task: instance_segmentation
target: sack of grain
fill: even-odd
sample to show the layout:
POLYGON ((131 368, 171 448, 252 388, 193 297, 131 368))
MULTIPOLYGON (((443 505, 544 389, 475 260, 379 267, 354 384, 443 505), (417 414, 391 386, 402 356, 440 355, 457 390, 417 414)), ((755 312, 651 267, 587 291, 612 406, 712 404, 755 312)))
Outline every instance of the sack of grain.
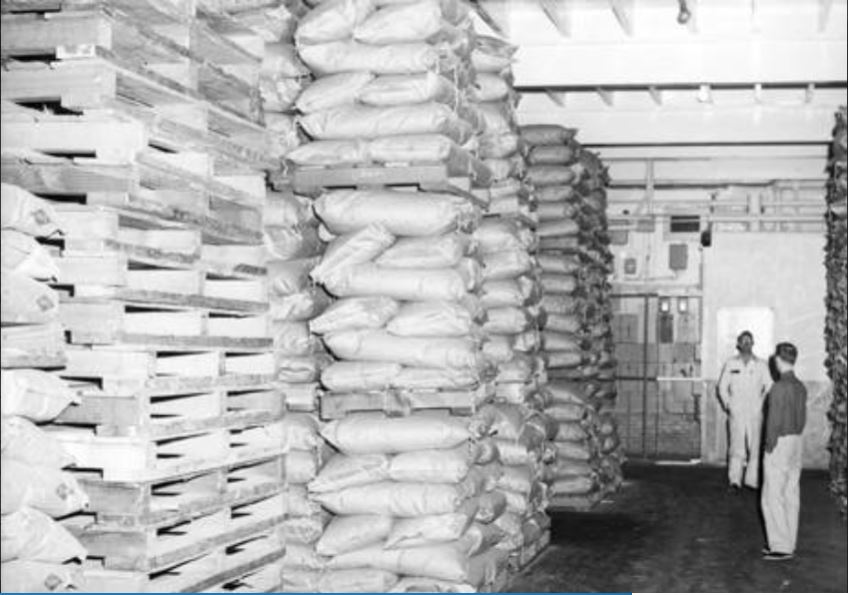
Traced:
POLYGON ((572 141, 577 132, 575 129, 569 129, 558 125, 540 124, 522 126, 520 130, 523 140, 530 145, 563 145, 572 141))
POLYGON ((288 483, 295 484, 306 484, 317 477, 319 465, 317 451, 313 450, 290 450, 284 459, 285 463, 285 476, 288 483))
POLYGON ((49 280, 58 278, 60 272, 55 262, 46 249, 31 236, 22 232, 4 228, 0 234, 0 243, 2 247, 0 259, 4 270, 27 276, 34 279, 49 280))
POLYGON ((509 307, 491 309, 487 311, 487 320, 483 326, 483 329, 490 334, 516 334, 521 333, 529 329, 534 322, 534 318, 526 308, 509 307))
POLYGON ((69 405, 79 403, 79 397, 75 391, 70 388, 66 382, 57 376, 40 370, 30 369, 21 369, 17 370, 0 370, 0 413, 4 416, 19 416, 35 422, 45 422, 54 419, 69 405))
POLYGON ((315 75, 320 77, 344 72, 369 71, 380 75, 421 73, 435 70, 451 61, 451 55, 443 49, 427 43, 409 43, 379 46, 374 46, 351 41, 339 41, 299 47, 299 53, 302 60, 308 65, 315 75))
POLYGON ((266 129, 268 130, 269 154, 273 159, 281 159, 287 156, 293 149, 302 144, 303 140, 300 136, 296 122, 295 117, 289 114, 278 113, 266 111, 264 115, 266 129))
POLYGON ((295 40, 299 46, 304 45, 317 44, 351 38, 355 26, 365 21, 375 11, 376 7, 373 0, 326 0, 302 17, 295 33, 295 40))
POLYGON ((481 307, 488 309, 500 307, 518 307, 526 305, 535 300, 537 296, 537 287, 535 282, 527 276, 521 276, 516 278, 486 281, 481 285, 481 307))
POLYGON ((316 220, 313 213, 311 199, 291 193, 273 192, 269 191, 265 194, 267 199, 263 208, 263 223, 270 226, 281 227, 290 227, 305 224, 316 220))
POLYGON ((316 551, 323 556, 335 556, 369 547, 379 543, 383 543, 390 535, 394 525, 398 522, 385 515, 355 515, 351 516, 337 516, 332 519, 316 545, 316 551))
POLYGON ((266 262, 267 274, 270 286, 269 291, 271 296, 289 296, 306 290, 309 286, 309 273, 321 260, 316 257, 292 260, 284 260, 274 259, 266 262))
POLYGON ((390 135, 429 134, 441 134, 460 144, 465 143, 471 137, 472 129, 470 125, 458 117, 454 110, 447 106, 433 102, 412 105, 380 107, 358 105, 337 107, 308 114, 301 118, 300 123, 309 136, 317 140, 372 138, 390 135))
POLYGON ((337 190, 325 192, 315 203, 315 211, 327 227, 335 234, 349 233, 370 224, 379 223, 385 226, 390 233, 399 236, 433 236, 474 224, 480 215, 471 203, 464 198, 446 194, 376 190, 337 190))
POLYGON ((312 497, 328 510, 337 515, 375 514, 399 517, 415 517, 424 515, 447 514, 462 505, 465 500, 476 495, 470 484, 437 484, 394 482, 379 482, 332 492, 317 493, 312 497))
POLYGON ((580 147, 573 141, 566 144, 533 146, 528 152, 527 157, 528 163, 532 165, 572 165, 578 158, 580 147))
POLYGON ((466 234, 458 232, 453 232, 434 237, 423 237, 401 238, 374 261, 376 265, 387 268, 410 268, 414 269, 447 268, 455 266, 471 251, 471 238, 466 234))
POLYGON ((292 571, 303 570, 320 571, 325 569, 328 559, 318 554, 311 545, 293 544, 286 544, 285 553, 282 560, 282 566, 283 574, 292 571))
POLYGON ((484 374, 480 370, 469 368, 430 368, 404 367, 393 379, 392 386, 397 388, 413 390, 435 390, 470 389, 476 387, 484 374))
MULTIPOLYGON (((541 282, 543 290, 546 294, 570 294, 576 291, 578 287, 578 279, 573 275, 567 275, 548 273, 541 275, 541 282)), ((543 308, 544 306, 544 296, 543 298, 543 308)), ((550 313, 557 313, 548 311, 550 313)))
POLYGON ((291 450, 309 451, 317 449, 322 443, 319 432, 319 425, 317 420, 312 414, 296 413, 289 413, 283 418, 282 422, 283 448, 285 453, 291 450))
POLYGON ((512 220, 493 218, 485 218, 475 231, 473 237, 480 253, 486 254, 509 250, 519 250, 528 251, 535 245, 535 237, 533 231, 512 220))
POLYGON ((570 351, 577 352, 581 352, 582 348, 582 342, 580 338, 568 332, 555 332, 546 328, 542 335, 543 337, 543 345, 544 349, 554 352, 566 352, 570 351))
POLYGON ((260 72, 260 76, 273 77, 296 78, 310 75, 309 70, 298 57, 297 52, 294 46, 288 43, 280 42, 275 42, 271 43, 265 43, 260 72))
POLYGON ((475 341, 464 338, 456 337, 404 337, 393 335, 381 330, 361 330, 343 331, 325 335, 324 340, 327 347, 336 357, 346 360, 375 361, 392 361, 408 366, 462 368, 475 368, 479 366, 475 341))
POLYGON ((483 263, 483 279, 485 282, 515 278, 530 272, 534 266, 533 258, 526 250, 504 250, 483 255, 482 259, 483 263))
POLYGON ((0 427, 2 427, 2 455, 4 459, 16 460, 22 463, 59 469, 72 465, 75 461, 55 439, 26 419, 21 417, 8 417, 4 415, 0 420, 0 427))
POLYGON ((381 163, 398 162, 408 163, 413 162, 443 162, 449 159, 457 167, 470 170, 472 166, 472 159, 468 153, 448 137, 438 134, 390 136, 372 139, 367 143, 367 150, 369 161, 381 163))
POLYGON ((475 42, 475 47, 471 57, 474 69, 479 73, 491 73, 500 75, 510 69, 516 48, 497 38, 486 36, 478 36, 475 42))
POLYGON ((476 330, 475 319, 479 316, 473 302, 461 303, 440 301, 430 302, 410 302, 403 305, 398 312, 387 324, 386 331, 394 336, 421 337, 458 337, 473 336, 476 330))
POLYGON ((578 334, 583 330, 584 320, 582 317, 575 315, 563 315, 548 313, 545 330, 554 333, 563 333, 578 334))
POLYGON ((311 334, 307 323, 302 321, 295 322, 273 321, 272 326, 272 332, 274 343, 274 351, 278 356, 287 357, 305 357, 319 352, 321 345, 317 337, 311 334))
POLYGON ((311 257, 320 254, 322 250, 322 244, 315 227, 308 225, 299 225, 292 227, 280 227, 264 226, 263 231, 264 244, 268 253, 273 259, 288 260, 311 257))
POLYGON ((2 514, 8 514, 25 506, 39 510, 53 517, 63 516, 88 508, 89 500, 72 474, 52 468, 32 465, 5 457, 2 461, 2 489, 0 496, 2 514))
POLYGON ((283 573, 282 592, 345 593, 371 593, 388 592, 398 581, 398 576, 386 571, 369 568, 359 568, 348 570, 332 570, 316 571, 304 569, 293 570, 283 573))
POLYGON ((430 40, 444 33, 450 26, 442 17, 442 11, 439 3, 433 0, 401 4, 382 8, 370 16, 363 22, 357 25, 353 33, 354 39, 363 43, 379 45, 425 41, 430 40))
POLYGON ((371 414, 355 414, 342 419, 329 422, 322 430, 322 436, 338 449, 348 454, 365 453, 397 453, 431 449, 444 449, 456 447, 470 438, 469 420, 436 414, 418 413, 408 417, 394 418, 371 414))
POLYGON ((86 591, 83 573, 80 566, 74 565, 69 565, 27 560, 14 560, 0 564, 0 579, 4 592, 13 593, 39 593, 73 591, 86 591))
POLYGON ((557 480, 576 477, 590 477, 596 474, 594 466, 586 460, 577 460, 559 457, 545 469, 546 479, 548 483, 557 480))
POLYGON ((546 352, 545 355, 547 362, 548 368, 562 368, 577 369, 583 361, 582 353, 573 351, 563 351, 559 352, 546 352))
POLYGON ((541 202, 537 205, 536 210, 540 222, 557 221, 563 219, 575 219, 579 216, 579 211, 578 207, 571 203, 567 202, 541 202))
POLYGON ((403 301, 421 300, 446 301, 460 301, 476 287, 477 280, 469 276, 468 272, 461 267, 438 269, 387 269, 369 263, 349 268, 328 281, 327 288, 331 293, 339 297, 375 296, 380 295, 403 301))
POLYGON ((296 102, 297 108, 303 113, 308 114, 343 106, 352 105, 358 101, 361 93, 376 76, 369 72, 344 72, 321 78, 315 81, 301 93, 296 102))
POLYGON ((582 476, 567 477, 569 478, 558 479, 551 483, 549 492, 552 496, 585 494, 592 491, 596 488, 596 481, 592 477, 582 476))
POLYGON ((537 256, 538 264, 544 273, 567 274, 573 274, 577 273, 583 269, 583 265, 578 254, 546 254, 542 253, 537 256))
POLYGON ((318 334, 324 334, 356 329, 376 329, 381 328, 399 312, 400 306, 396 300, 382 296, 346 298, 336 301, 319 316, 308 323, 312 332, 318 334))
POLYGON ((279 113, 286 112, 292 109, 298 96, 301 92, 305 84, 304 79, 298 79, 278 77, 271 78, 263 77, 259 79, 259 88, 263 109, 268 112, 279 113))
MULTIPOLYGON (((479 153, 482 158, 487 159, 500 159, 510 157, 516 154, 520 148, 520 137, 513 133, 509 132, 503 132, 499 133, 487 133, 482 135, 479 139, 479 153)), ((496 196, 492 200, 506 198, 506 196, 496 196)))
POLYGON ((455 85, 444 77, 434 72, 425 73, 404 75, 387 75, 378 77, 367 84, 358 95, 358 100, 364 104, 379 107, 406 105, 429 102, 434 102, 456 107, 459 101, 460 94, 455 85))
POLYGON ((2 301, 0 308, 0 319, 5 324, 35 324, 49 322, 57 318, 58 314, 59 297, 55 290, 44 284, 39 282, 24 274, 3 270, 0 274, 0 293, 2 301))
POLYGON ((460 583, 425 577, 415 577, 405 576, 399 580, 395 586, 388 592, 393 593, 476 593, 478 588, 468 583, 460 583))
POLYGON ((540 238, 557 238, 566 236, 570 237, 577 236, 580 232, 580 227, 578 223, 571 219, 563 219, 555 221, 547 221, 540 223, 537 229, 537 233, 540 238))
POLYGON ((0 522, 0 559, 3 563, 16 559, 60 564, 73 559, 85 560, 87 551, 71 533, 44 513, 28 507, 23 507, 12 513, 4 516, 0 522))
POLYGON ((50 237, 61 233, 60 224, 56 213, 50 203, 18 186, 3 182, 0 187, 3 208, 0 217, 0 227, 4 230, 15 230, 36 237, 50 237))
POLYGON ((317 282, 324 283, 339 272, 356 265, 361 264, 374 260, 394 243, 395 238, 386 228, 379 224, 372 224, 347 234, 342 235, 330 242, 320 262, 310 273, 311 278, 317 282))
POLYGON ((337 362, 322 370, 321 383, 331 391, 340 392, 383 390, 391 386, 401 372, 402 368, 399 364, 388 362, 337 362))
POLYGON ((384 545, 389 548, 401 548, 416 547, 451 542, 456 540, 463 536, 471 525, 478 510, 476 501, 470 501, 454 512, 444 514, 395 519, 384 545))
POLYGON ((354 568, 364 566, 371 566, 404 575, 425 576, 452 581, 464 581, 469 579, 468 561, 470 544, 465 538, 451 543, 410 548, 384 549, 381 545, 337 556, 330 560, 329 567, 336 569, 354 568))
POLYGON ((331 298, 321 287, 310 287, 304 291, 280 298, 272 299, 270 306, 270 315, 272 320, 289 322, 306 321, 318 316, 331 304, 331 298))
POLYGON ((261 0, 257 2, 248 2, 245 6, 238 2, 236 7, 226 9, 229 17, 262 38, 264 42, 285 41, 292 41, 298 18, 294 13, 295 7, 288 7, 282 3, 269 3, 261 0))
POLYGON ((313 544, 318 541, 330 519, 330 515, 324 511, 319 514, 310 516, 292 517, 285 518, 280 525, 281 534, 286 543, 302 544, 305 545, 313 544))

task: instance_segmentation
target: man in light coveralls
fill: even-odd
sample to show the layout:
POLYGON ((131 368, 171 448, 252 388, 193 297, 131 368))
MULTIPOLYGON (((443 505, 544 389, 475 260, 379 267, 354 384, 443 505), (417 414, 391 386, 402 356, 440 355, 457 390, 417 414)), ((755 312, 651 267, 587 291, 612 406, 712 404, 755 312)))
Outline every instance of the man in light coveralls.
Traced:
POLYGON ((722 369, 718 384, 719 396, 729 415, 729 465, 728 470, 729 490, 736 494, 741 488, 744 472, 744 484, 753 489, 759 488, 759 465, 763 404, 765 396, 772 384, 771 377, 767 362, 757 357, 753 352, 754 339, 752 333, 746 330, 738 335, 736 347, 739 353, 727 361, 722 369))

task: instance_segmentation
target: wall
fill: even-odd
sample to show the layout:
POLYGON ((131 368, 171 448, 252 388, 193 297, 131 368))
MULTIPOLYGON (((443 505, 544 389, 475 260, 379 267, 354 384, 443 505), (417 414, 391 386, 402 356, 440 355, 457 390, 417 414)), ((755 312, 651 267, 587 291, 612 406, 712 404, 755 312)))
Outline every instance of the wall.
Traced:
MULTIPOLYGON (((805 430, 805 466, 820 468, 827 467, 828 453, 825 446, 830 432, 825 413, 829 403, 829 384, 824 366, 825 271, 823 261, 824 237, 818 234, 790 233, 737 233, 719 232, 714 234, 712 247, 704 249, 702 362, 704 378, 711 382, 717 378, 724 354, 733 350, 727 335, 720 340, 719 313, 723 308, 762 307, 771 309, 774 323, 772 344, 758 344, 757 348, 764 355, 772 351, 774 342, 790 340, 799 347, 798 375, 808 386, 809 393, 807 426, 805 430)), ((708 384, 703 404, 702 443, 702 458, 707 462, 723 463, 726 456, 726 419, 715 397, 714 384, 708 384)))

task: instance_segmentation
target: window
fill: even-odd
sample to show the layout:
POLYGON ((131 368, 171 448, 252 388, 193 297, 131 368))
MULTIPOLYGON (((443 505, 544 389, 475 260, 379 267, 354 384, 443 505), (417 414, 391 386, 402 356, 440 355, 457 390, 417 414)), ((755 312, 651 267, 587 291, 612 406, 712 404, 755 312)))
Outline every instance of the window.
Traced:
POLYGON ((686 233, 688 234, 700 232, 701 220, 699 215, 672 215, 669 224, 669 229, 670 233, 686 233))

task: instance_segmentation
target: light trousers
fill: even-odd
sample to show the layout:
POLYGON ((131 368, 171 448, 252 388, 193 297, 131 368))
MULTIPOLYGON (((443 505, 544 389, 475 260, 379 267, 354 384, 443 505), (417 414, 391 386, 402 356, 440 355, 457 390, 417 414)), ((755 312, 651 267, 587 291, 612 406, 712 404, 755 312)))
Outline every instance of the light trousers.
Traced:
POLYGON ((730 411, 730 422, 728 480, 731 485, 742 485, 744 476, 744 484, 755 489, 759 487, 759 468, 762 414, 758 411, 730 411))
POLYGON ((800 506, 800 477, 802 466, 802 437, 798 435, 780 436, 774 451, 765 453, 764 464, 764 481, 761 502, 769 549, 774 552, 791 554, 795 552, 800 506))

